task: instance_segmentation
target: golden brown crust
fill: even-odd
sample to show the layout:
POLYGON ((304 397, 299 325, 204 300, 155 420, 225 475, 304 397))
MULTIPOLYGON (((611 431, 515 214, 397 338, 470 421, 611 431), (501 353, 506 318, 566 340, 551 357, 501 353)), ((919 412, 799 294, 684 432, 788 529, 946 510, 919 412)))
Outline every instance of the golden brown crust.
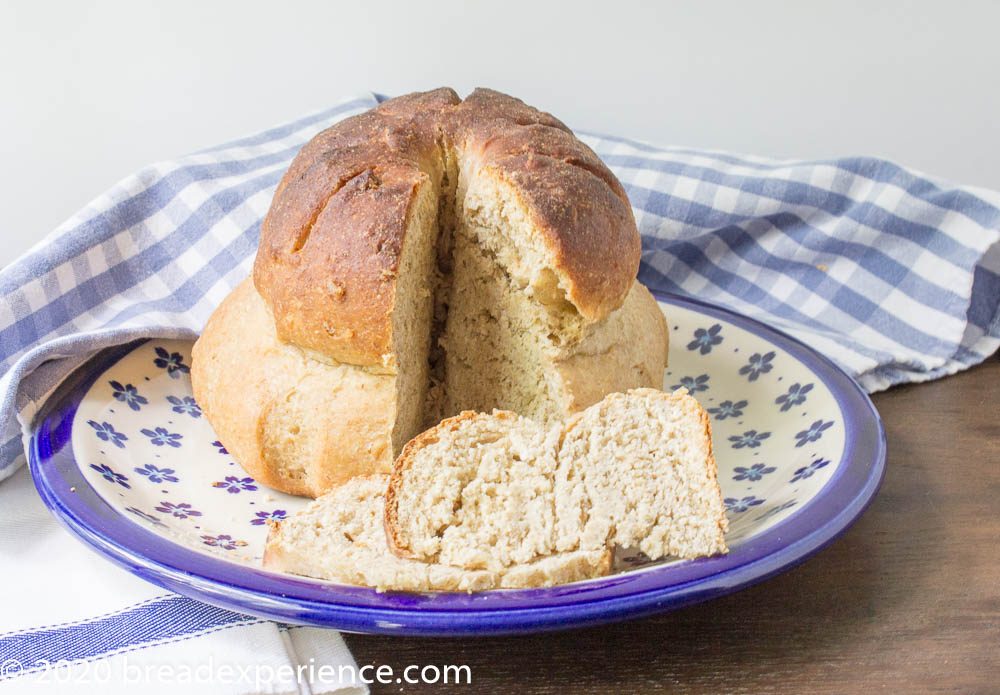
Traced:
POLYGON ((619 182, 595 154, 555 118, 497 91, 478 89, 462 101, 448 88, 390 99, 373 110, 348 119, 320 133, 300 151, 280 183, 262 228, 260 246, 254 268, 254 283, 274 314, 279 338, 337 361, 393 372, 392 325, 397 267, 419 187, 435 185, 444 146, 467 152, 469 165, 502 178, 516 192, 541 234, 551 265, 561 277, 568 298, 586 319, 599 320, 621 305, 639 267, 640 241, 626 195, 619 182))
POLYGON ((321 353, 340 363, 384 368, 392 373, 391 317, 395 296, 395 279, 399 266, 403 241, 420 185, 430 185, 429 177, 413 165, 391 162, 358 170, 340 163, 309 168, 323 170, 305 184, 291 183, 275 200, 264 224, 271 232, 262 236, 254 271, 255 286, 270 302, 279 339, 321 353), (319 192, 323 185, 336 191, 325 199, 319 192))

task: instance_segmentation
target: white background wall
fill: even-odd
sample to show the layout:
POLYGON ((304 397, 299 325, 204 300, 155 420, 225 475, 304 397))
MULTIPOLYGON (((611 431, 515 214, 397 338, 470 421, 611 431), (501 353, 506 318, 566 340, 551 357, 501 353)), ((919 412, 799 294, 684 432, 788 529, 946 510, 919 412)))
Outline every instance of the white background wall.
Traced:
POLYGON ((1000 2, 975 2, 575 2, 494 0, 490 3, 368 0, 333 2, 171 0, 167 2, 44 2, 0 0, 0 267, 111 184, 145 164, 238 137, 328 106, 360 90, 393 94, 450 84, 462 94, 477 86, 497 87, 556 114, 573 127, 665 143, 787 157, 878 155, 957 181, 1000 189, 1000 79, 1000 2))

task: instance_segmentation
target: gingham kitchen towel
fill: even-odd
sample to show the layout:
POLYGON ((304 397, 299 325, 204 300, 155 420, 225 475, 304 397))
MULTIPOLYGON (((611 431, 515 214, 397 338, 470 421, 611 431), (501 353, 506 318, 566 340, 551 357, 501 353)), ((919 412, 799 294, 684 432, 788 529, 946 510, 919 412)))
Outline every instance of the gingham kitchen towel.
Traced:
MULTIPOLYGON (((862 158, 816 161, 783 161, 651 145, 608 136, 581 135, 609 165, 628 190, 643 239, 642 281, 654 289, 686 294, 725 305, 792 334, 835 360, 870 391, 946 375, 983 360, 1000 346, 1000 193, 950 185, 881 160, 862 158)), ((381 97, 368 93, 331 109, 242 140, 144 169, 113 187, 0 274, 0 414, 0 479, 11 474, 23 460, 21 432, 58 380, 100 348, 142 337, 195 337, 212 310, 250 269, 261 222, 283 171, 302 144, 335 121, 373 106, 381 97)), ((0 616, 0 658, 12 638, 0 616)), ((244 625, 217 633, 239 637, 244 625)), ((24 640, 43 628, 25 626, 24 640)), ((51 571, 59 560, 38 563, 51 571)), ((191 606, 179 610, 184 616, 197 610, 191 606)))

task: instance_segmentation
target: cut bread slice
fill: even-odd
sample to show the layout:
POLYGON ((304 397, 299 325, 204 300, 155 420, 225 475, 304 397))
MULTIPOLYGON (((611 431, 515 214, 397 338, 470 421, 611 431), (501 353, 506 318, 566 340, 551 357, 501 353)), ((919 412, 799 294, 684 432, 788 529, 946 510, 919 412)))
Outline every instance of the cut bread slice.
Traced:
POLYGON ((466 411, 422 433, 408 443, 397 461, 398 466, 388 487, 386 527, 388 541, 396 554, 464 568, 497 571, 555 553, 555 480, 559 429, 546 427, 509 411, 494 411, 493 415, 466 411))
POLYGON ((381 591, 477 591, 499 588, 523 588, 555 585, 607 574, 612 563, 609 551, 557 553, 526 564, 505 568, 501 571, 473 570, 400 558, 389 552, 383 527, 383 497, 388 481, 388 475, 370 475, 355 478, 338 486, 309 504, 305 509, 283 521, 272 523, 263 558, 264 568, 343 583, 374 587, 381 591))
POLYGON ((726 552, 724 534, 728 528, 712 450, 709 420, 704 410, 683 388, 671 394, 650 388, 610 395, 569 421, 564 428, 547 429, 513 413, 497 411, 490 415, 467 412, 444 421, 409 442, 395 463, 386 494, 385 523, 389 546, 398 556, 473 570, 501 571, 557 552, 596 551, 613 547, 638 547, 653 561, 667 556, 690 558, 726 552))
POLYGON ((569 421, 561 440, 556 486, 557 550, 598 547, 608 542, 621 547, 637 547, 653 561, 666 556, 689 558, 726 552, 724 533, 729 530, 712 448, 710 418, 699 402, 682 388, 670 394, 652 389, 637 389, 626 393, 611 394, 569 421))

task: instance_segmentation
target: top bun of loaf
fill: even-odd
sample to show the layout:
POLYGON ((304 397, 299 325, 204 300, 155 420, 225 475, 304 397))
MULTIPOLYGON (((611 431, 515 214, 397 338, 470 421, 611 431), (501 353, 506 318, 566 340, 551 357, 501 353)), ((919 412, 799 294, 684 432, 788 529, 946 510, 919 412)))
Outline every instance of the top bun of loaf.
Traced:
POLYGON ((436 221, 417 219, 433 201, 436 209, 464 219, 464 225, 488 227, 499 217, 516 222, 517 237, 491 243, 493 253, 510 277, 545 303, 578 314, 584 324, 602 320, 623 304, 638 271, 641 243, 626 194, 610 169, 558 119, 505 94, 479 88, 463 100, 449 87, 390 99, 371 111, 347 119, 320 133, 300 151, 281 181, 262 227, 260 245, 254 268, 254 284, 274 315, 278 338, 334 362, 357 365, 390 374, 397 372, 398 335, 399 277, 406 272, 407 256, 420 257, 419 247, 436 243, 422 229, 436 221))

